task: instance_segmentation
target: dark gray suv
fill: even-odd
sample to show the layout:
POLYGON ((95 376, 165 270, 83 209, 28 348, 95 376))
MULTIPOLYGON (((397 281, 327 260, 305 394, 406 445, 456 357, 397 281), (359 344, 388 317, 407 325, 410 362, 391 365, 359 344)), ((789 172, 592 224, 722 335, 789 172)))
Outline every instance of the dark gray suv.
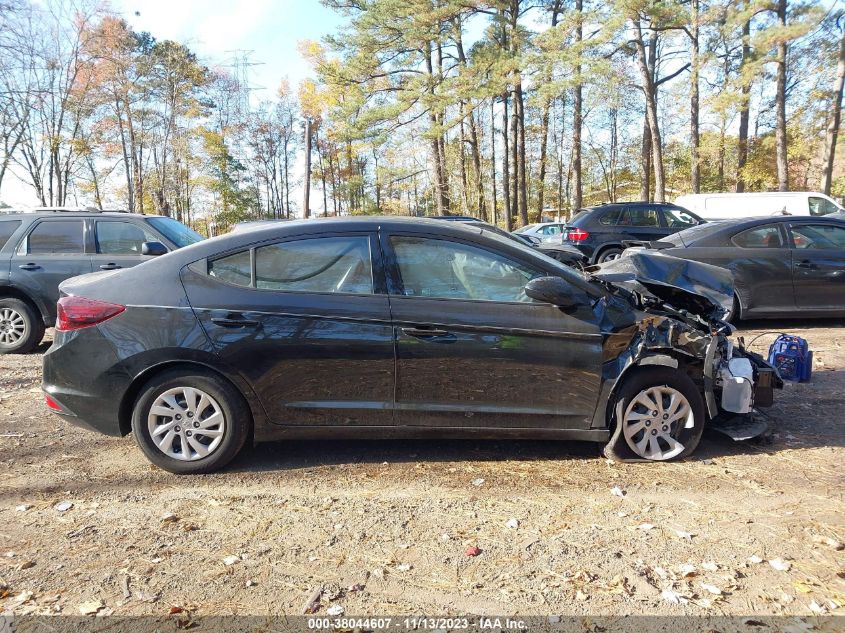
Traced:
POLYGON ((56 319, 56 303, 59 296, 58 285, 66 279, 87 273, 131 267, 155 256, 203 240, 202 236, 176 220, 168 217, 109 212, 52 211, 46 212, 0 214, 0 354, 28 352, 41 342, 46 327, 52 327, 56 319))

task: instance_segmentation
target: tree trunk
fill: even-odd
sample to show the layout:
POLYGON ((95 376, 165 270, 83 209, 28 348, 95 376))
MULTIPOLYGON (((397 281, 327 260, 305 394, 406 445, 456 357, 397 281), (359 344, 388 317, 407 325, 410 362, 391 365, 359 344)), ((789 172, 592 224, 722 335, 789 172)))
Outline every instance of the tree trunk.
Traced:
POLYGON ((503 189, 503 203, 505 218, 505 230, 509 232, 512 230, 512 219, 510 199, 509 153, 508 142, 508 106, 509 92, 503 93, 503 125, 502 129, 503 147, 503 171, 502 175, 503 189))
POLYGON ((311 120, 305 117, 305 173, 303 190, 303 218, 310 218, 310 197, 311 175, 311 149, 312 139, 311 120))
MULTIPOLYGON (((471 145, 473 165, 474 179, 476 191, 476 205, 480 218, 484 221, 488 221, 483 185, 483 179, 481 163, 481 156, 479 144, 478 133, 473 109, 469 114, 470 141, 471 145)), ((495 168, 495 159, 493 163, 495 168)))
POLYGON ((518 154, 519 162, 519 210, 520 226, 526 226, 528 223, 528 199, 526 157, 525 126, 525 108, 522 89, 521 77, 517 81, 516 90, 517 102, 519 114, 518 116, 519 128, 519 150, 518 154))
POLYGON ((640 179, 640 200, 649 202, 651 194, 651 158, 652 154, 651 149, 651 133, 647 118, 645 118, 643 126, 641 150, 641 159, 642 167, 640 179))
POLYGON ((511 144, 510 148, 511 156, 511 180, 510 184, 511 190, 510 197, 511 207, 509 211, 511 222, 515 222, 518 218, 519 200, 519 137, 519 122, 518 105, 515 88, 511 92, 513 96, 511 111, 511 144))
POLYGON ((655 179, 654 202, 665 202, 665 181, 661 139, 658 118, 656 92, 656 85, 649 66, 639 18, 634 20, 637 37, 635 41, 638 57, 638 63, 646 105, 646 119, 650 128, 651 148, 651 158, 655 179))
POLYGON ((495 113, 495 98, 491 96, 490 121, 491 157, 491 171, 492 199, 491 220, 493 224, 497 224, 498 218, 498 207, 496 173, 496 146, 495 113))
MULTIPOLYGON (((574 215, 583 205, 582 155, 583 96, 580 57, 575 69, 576 76, 575 80, 573 110, 573 153, 571 167, 573 178, 573 188, 572 211, 574 215)), ((575 7, 578 14, 577 18, 578 22, 575 34, 576 46, 580 46, 583 39, 583 0, 576 0, 575 7)), ((580 56, 580 49, 576 54, 580 56)))
MULTIPOLYGON (((445 147, 436 108, 432 105, 429 112, 429 119, 432 130, 431 148, 435 174, 435 196, 437 215, 449 215, 449 209, 450 205, 448 187, 446 183, 445 164, 443 153, 445 147)), ((432 57, 432 45, 430 41, 426 43, 426 53, 425 57, 426 67, 429 77, 429 95, 434 98, 435 73, 432 57)))
POLYGON ((840 45, 839 58, 830 109, 830 113, 824 148, 823 161, 823 172, 821 184, 821 191, 829 196, 831 192, 833 167, 841 117, 841 107, 843 92, 843 84, 845 84, 845 31, 844 29, 840 45))
POLYGON ((742 57, 739 71, 741 76, 741 93, 738 150, 736 184, 736 193, 743 193, 745 189, 743 171, 747 162, 748 152, 748 138, 750 111, 750 100, 751 84, 750 79, 742 76, 744 70, 749 61, 751 53, 750 44, 750 18, 743 23, 742 30, 742 57))
MULTIPOLYGON (((787 151, 786 110, 786 69, 787 43, 783 41, 777 45, 776 103, 776 154, 779 191, 789 191, 789 185, 787 151)), ((786 22, 787 0, 778 0, 777 9, 778 20, 781 27, 785 30, 786 22)))
POLYGON ((691 162, 691 180, 692 192, 696 194, 700 193, 700 174, 699 149, 700 145, 699 124, 699 0, 691 0, 692 17, 691 32, 691 67, 690 124, 691 162))
POLYGON ((542 221, 544 202, 544 195, 545 181, 547 166, 547 149, 549 120, 550 100, 546 99, 543 105, 541 120, 540 143, 540 159, 538 179, 539 183, 538 185, 537 206, 538 220, 542 221))

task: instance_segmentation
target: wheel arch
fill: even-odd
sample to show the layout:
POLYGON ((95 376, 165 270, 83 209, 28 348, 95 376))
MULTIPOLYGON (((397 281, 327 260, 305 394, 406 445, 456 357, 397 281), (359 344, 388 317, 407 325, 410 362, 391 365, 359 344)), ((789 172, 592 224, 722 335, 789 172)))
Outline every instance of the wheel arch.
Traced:
POLYGON ((250 412, 251 421, 250 442, 254 433, 255 425, 264 422, 266 418, 263 409, 255 396, 246 384, 216 367, 207 363, 196 360, 173 359, 161 362, 145 369, 134 378, 125 392, 121 400, 118 412, 120 433, 123 437, 131 432, 132 410, 144 386, 159 374, 176 369, 195 370, 199 369, 213 374, 232 385, 245 401, 250 412))
POLYGON ((53 325, 46 321, 48 314, 43 305, 24 291, 12 285, 4 284, 0 286, 0 299, 5 299, 9 298, 19 300, 27 304, 41 319, 48 327, 53 325))

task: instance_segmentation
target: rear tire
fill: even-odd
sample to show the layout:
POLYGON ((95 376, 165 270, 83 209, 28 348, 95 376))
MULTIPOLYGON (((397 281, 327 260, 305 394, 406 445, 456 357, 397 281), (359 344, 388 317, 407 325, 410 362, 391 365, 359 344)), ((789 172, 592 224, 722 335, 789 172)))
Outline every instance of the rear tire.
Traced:
POLYGON ((597 258, 596 263, 599 264, 618 259, 621 255, 624 249, 613 247, 612 248, 608 248, 602 251, 597 258))
POLYGON ((617 461, 669 461, 683 459, 692 453, 699 444, 705 425, 705 411, 703 399, 696 384, 681 370, 664 367, 645 367, 634 369, 620 387, 612 405, 615 427, 610 440, 604 450, 605 457, 617 461))
POLYGON ((176 474, 198 474, 212 472, 225 466, 239 454, 250 435, 252 422, 250 410, 241 393, 230 382, 215 374, 198 368, 169 370, 155 376, 142 388, 133 408, 132 428, 136 441, 148 459, 160 468, 176 474))
POLYGON ((21 353, 27 353, 33 350, 42 340, 44 336, 45 326, 39 314, 28 304, 18 299, 12 298, 0 299, 0 354, 21 353))
POLYGON ((729 323, 736 324, 740 321, 741 317, 741 308, 739 300, 737 295, 734 295, 733 301, 730 309, 723 319, 724 321, 729 323))

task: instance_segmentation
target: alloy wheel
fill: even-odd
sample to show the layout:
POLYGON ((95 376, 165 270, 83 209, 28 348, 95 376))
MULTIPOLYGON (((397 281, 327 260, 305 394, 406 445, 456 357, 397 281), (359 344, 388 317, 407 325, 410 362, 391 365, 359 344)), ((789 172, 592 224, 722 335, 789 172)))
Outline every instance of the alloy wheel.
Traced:
POLYGON ((644 459, 660 461, 671 459, 684 451, 685 446, 678 440, 683 430, 693 428, 695 424, 694 413, 686 397, 676 389, 665 385, 646 388, 641 391, 630 401, 622 421, 625 440, 633 452, 644 459))
POLYGON ((27 330, 27 325, 24 316, 12 308, 5 307, 0 310, 0 344, 9 346, 17 344, 26 336, 27 330))
POLYGON ((207 393, 199 389, 185 386, 180 386, 166 391, 157 397, 150 409, 147 419, 147 427, 153 443, 163 453, 172 458, 183 461, 195 461, 209 456, 219 447, 223 440, 226 430, 226 420, 219 403, 207 393))

